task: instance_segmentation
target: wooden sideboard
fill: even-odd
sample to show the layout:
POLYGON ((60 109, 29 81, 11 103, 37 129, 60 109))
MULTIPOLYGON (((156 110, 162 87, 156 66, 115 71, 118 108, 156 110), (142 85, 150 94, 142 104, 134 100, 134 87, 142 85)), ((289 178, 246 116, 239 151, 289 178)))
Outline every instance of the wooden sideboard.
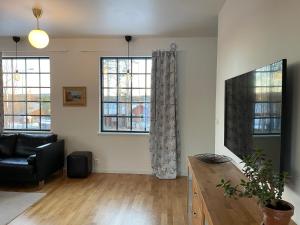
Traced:
MULTIPOLYGON (((262 213, 261 213, 258 205, 254 199, 245 198, 236 200, 224 197, 224 193, 222 189, 215 188, 222 178, 230 180, 234 183, 239 183, 241 178, 245 177, 238 168, 230 162, 221 164, 208 164, 200 161, 193 157, 188 157, 188 170, 192 177, 192 225, 203 225, 207 224, 212 225, 260 225, 262 220, 262 213)), ((296 225, 293 221, 289 225, 296 225)))

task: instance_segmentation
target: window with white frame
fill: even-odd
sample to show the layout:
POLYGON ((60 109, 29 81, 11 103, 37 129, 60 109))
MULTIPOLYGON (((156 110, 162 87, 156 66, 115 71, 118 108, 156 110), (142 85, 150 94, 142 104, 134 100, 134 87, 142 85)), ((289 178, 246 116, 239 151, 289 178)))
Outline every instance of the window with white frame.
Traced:
POLYGON ((17 59, 12 57, 5 57, 2 59, 3 79, 3 91, 4 113, 4 130, 45 131, 49 131, 51 128, 51 117, 50 94, 51 89, 50 84, 50 59, 47 57, 18 57, 17 59), (17 69, 19 73, 15 73, 17 69))
POLYGON ((100 61, 101 72, 100 77, 101 85, 100 83, 101 95, 101 118, 100 122, 101 132, 115 132, 148 133, 150 128, 150 109, 151 87, 151 77, 152 61, 151 57, 102 57, 100 61))

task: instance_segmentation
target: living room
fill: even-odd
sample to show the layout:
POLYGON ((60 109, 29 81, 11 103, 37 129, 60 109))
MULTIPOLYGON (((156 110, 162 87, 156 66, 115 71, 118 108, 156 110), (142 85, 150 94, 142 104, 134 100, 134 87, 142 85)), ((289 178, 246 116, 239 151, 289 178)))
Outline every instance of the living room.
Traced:
MULTIPOLYGON (((300 124, 297 119, 299 105, 297 89, 300 57, 298 49, 298 27, 300 3, 296 0, 280 1, 276 0, 254 1, 223 0, 179 1, 104 1, 22 1, 0 1, 0 49, 2 53, 3 105, 3 136, 19 133, 16 141, 17 149, 21 139, 44 134, 56 134, 58 140, 63 140, 63 157, 59 155, 60 162, 52 172, 33 182, 0 181, 0 224, 118 224, 122 225, 145 224, 202 224, 260 224, 263 215, 254 199, 249 199, 249 211, 239 211, 235 208, 245 208, 248 200, 223 197, 224 191, 216 187, 223 177, 228 178, 225 170, 217 181, 215 175, 202 178, 203 171, 197 163, 189 158, 198 154, 213 153, 230 157, 231 162, 222 165, 235 165, 239 170, 233 169, 235 174, 242 173, 242 159, 225 143, 226 137, 226 94, 225 89, 227 80, 286 58, 287 64, 282 63, 282 74, 287 75, 287 92, 292 92, 290 108, 284 108, 291 124, 291 132, 280 130, 280 134, 289 137, 289 150, 284 151, 280 144, 278 151, 287 156, 280 159, 289 174, 282 198, 294 206, 291 224, 300 223, 299 198, 298 132, 300 124), (157 157, 165 157, 153 151, 153 143, 159 142, 152 120, 164 110, 175 115, 174 124, 164 120, 166 127, 175 125, 176 136, 175 163, 175 173, 165 177, 155 170, 157 157), (169 60, 171 70, 165 74, 176 77, 176 111, 160 102, 165 108, 153 107, 156 97, 152 93, 163 93, 153 85, 155 75, 161 69, 154 59, 159 52, 167 52, 175 57, 176 65, 169 60), (49 37, 46 47, 38 48, 27 38, 32 29, 45 31, 49 37), (191 189, 196 179, 197 189, 203 196, 200 213, 194 209, 196 204, 191 189), (111 94, 115 88, 118 92, 130 90, 130 102, 119 103, 124 96, 111 94), (91 170, 85 178, 79 178, 75 175, 85 169, 86 163, 91 170), (115 81, 105 81, 105 75, 117 76, 116 87, 111 87, 115 81), (23 93, 24 100, 15 100, 18 96, 13 93, 16 88, 23 93), (39 100, 30 100, 31 91, 38 90, 39 100), (120 75, 127 75, 126 86, 121 87, 120 75), (134 81, 134 75, 143 75, 144 81, 134 81), (130 104, 130 113, 120 110, 126 104, 130 104), (11 195, 21 201, 7 203, 11 195), (145 94, 134 94, 134 85, 145 94), (33 8, 43 10, 41 15, 34 14, 33 8), (231 212, 225 207, 229 205, 238 211, 231 212), (123 71, 119 72, 122 61, 126 62, 123 71), (31 122, 30 117, 37 118, 38 123, 31 122), (31 74, 39 74, 37 78, 30 79, 31 74), (213 210, 223 210, 214 216, 213 210), (144 96, 146 100, 132 100, 144 96), (138 122, 137 118, 143 118, 143 122, 138 122), (205 186, 214 180, 210 187, 205 186), (40 66, 33 66, 36 61, 40 66), (127 125, 121 129, 121 124, 127 125)), ((50 156, 40 167, 46 170, 56 164, 50 156)), ((174 147, 164 146, 164 154, 174 147)), ((1 159, 5 159, 1 142, 1 159)))

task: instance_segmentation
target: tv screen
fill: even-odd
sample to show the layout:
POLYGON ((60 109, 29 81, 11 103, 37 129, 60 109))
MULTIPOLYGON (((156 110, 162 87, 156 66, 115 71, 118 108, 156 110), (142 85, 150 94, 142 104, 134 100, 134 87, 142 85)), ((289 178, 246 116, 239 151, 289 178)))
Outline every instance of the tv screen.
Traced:
POLYGON ((267 157, 273 161, 274 170, 282 170, 281 155, 283 151, 283 144, 284 131, 283 127, 285 119, 284 120, 285 88, 285 82, 287 61, 284 59, 263 67, 238 76, 225 81, 225 146, 240 158, 252 153, 257 149, 263 150, 267 157))

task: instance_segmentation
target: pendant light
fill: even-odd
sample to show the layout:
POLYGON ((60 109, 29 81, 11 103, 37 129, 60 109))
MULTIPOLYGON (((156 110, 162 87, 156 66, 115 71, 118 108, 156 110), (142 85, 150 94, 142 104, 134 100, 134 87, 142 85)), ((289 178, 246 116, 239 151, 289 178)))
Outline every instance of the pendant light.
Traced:
POLYGON ((129 55, 129 44, 132 39, 132 36, 127 36, 129 35, 125 36, 125 41, 126 39, 128 47, 127 51, 128 49, 127 54, 128 52, 127 57, 127 61, 128 59, 127 66, 127 76, 130 76, 130 71, 129 67, 130 65, 129 60, 130 62, 129 55))
POLYGON ((17 61, 18 55, 18 42, 20 41, 20 37, 16 36, 13 36, 12 38, 15 43, 15 58, 16 66, 14 71, 16 72, 13 73, 14 77, 19 77, 18 66, 16 65, 18 65, 17 61))
POLYGON ((32 10, 33 14, 37 20, 37 29, 32 30, 29 34, 28 37, 28 39, 31 45, 36 48, 40 49, 44 48, 48 45, 49 41, 49 37, 47 33, 43 30, 40 29, 39 24, 39 18, 41 18, 43 12, 41 8, 33 8, 32 10))

